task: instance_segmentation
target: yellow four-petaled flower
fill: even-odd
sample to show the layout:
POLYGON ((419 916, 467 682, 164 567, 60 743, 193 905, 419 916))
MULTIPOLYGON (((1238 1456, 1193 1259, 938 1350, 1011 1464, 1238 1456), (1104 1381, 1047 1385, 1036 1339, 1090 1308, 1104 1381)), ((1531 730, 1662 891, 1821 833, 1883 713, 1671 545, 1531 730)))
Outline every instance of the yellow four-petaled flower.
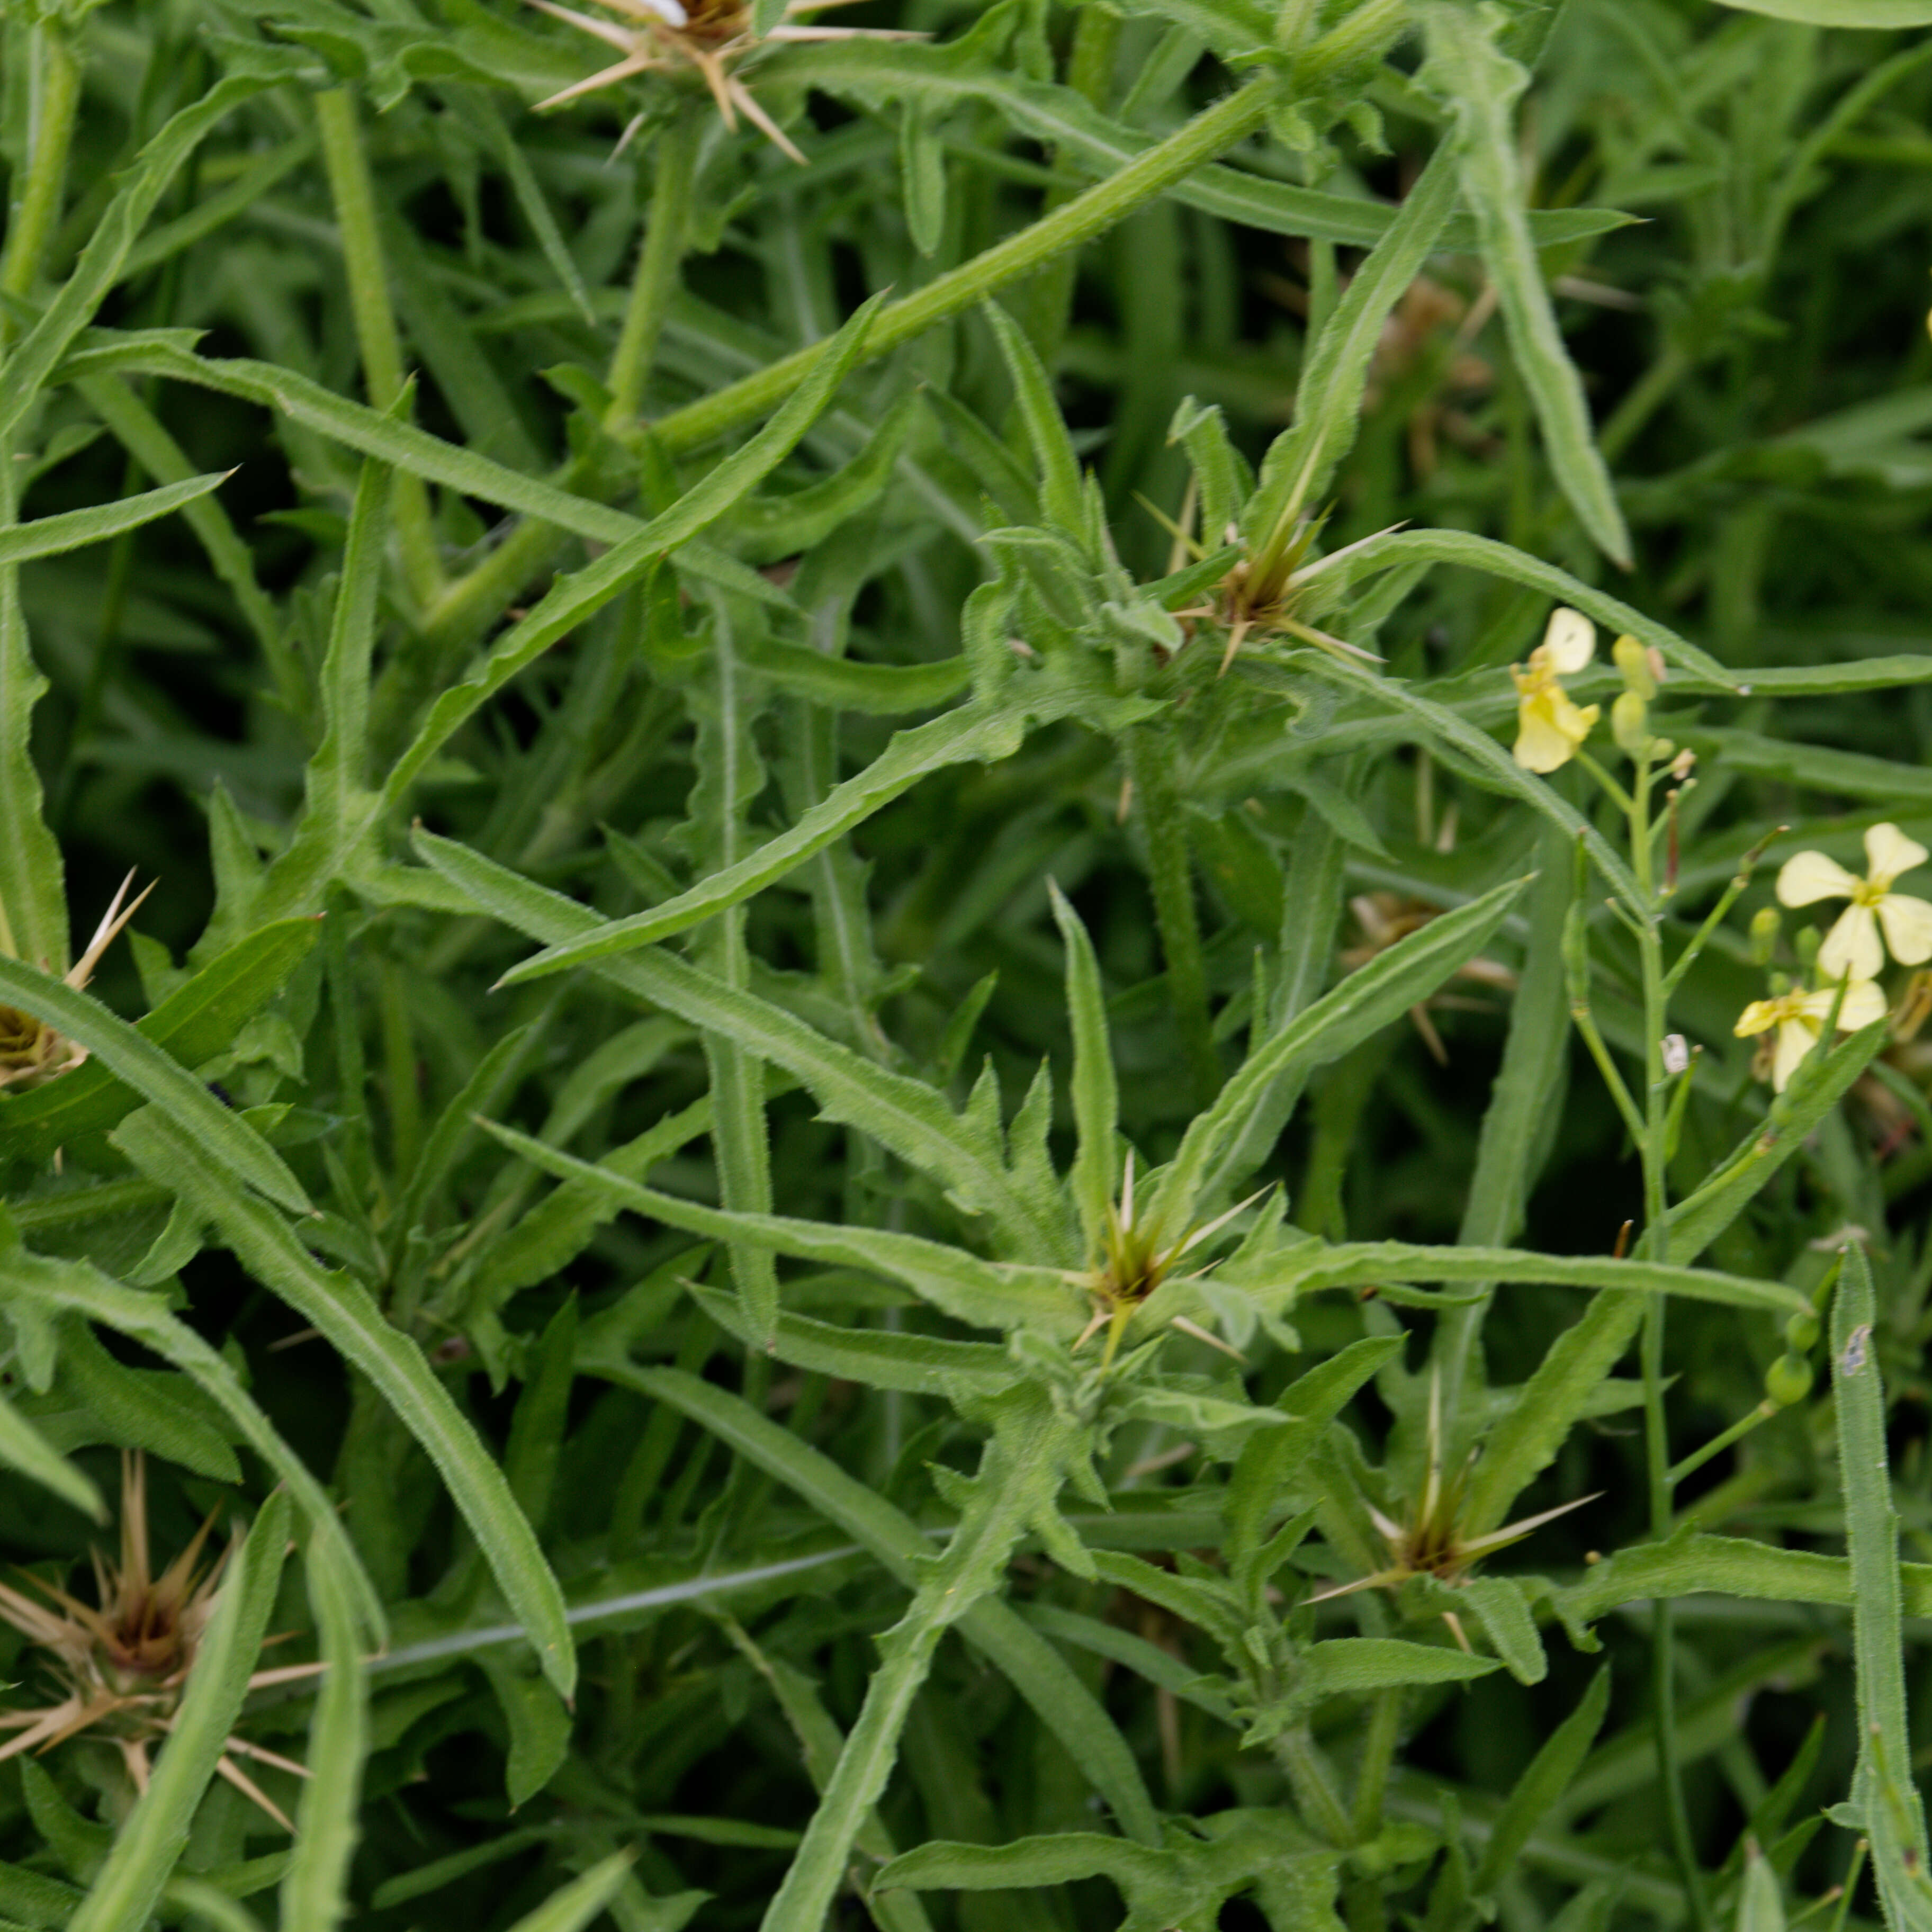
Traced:
MULTIPOLYGON (((1780 1093, 1820 1036, 1838 998, 1839 988, 1834 982, 1812 991, 1796 990, 1748 1005, 1735 1025, 1736 1035, 1745 1038, 1776 1028, 1772 1070, 1773 1088, 1780 1093)), ((1872 979, 1857 979, 1846 986, 1837 1023, 1839 1031, 1856 1031, 1882 1018, 1887 1010, 1883 993, 1872 979)))
POLYGON ((1872 980, 1882 968, 1887 950, 1900 964, 1917 965, 1932 958, 1932 903, 1892 890, 1895 879, 1927 862, 1928 849, 1903 834, 1896 825, 1887 823, 1870 826, 1863 836, 1869 872, 1861 879, 1821 851, 1798 852, 1784 865, 1777 882, 1777 897, 1784 906, 1798 908, 1826 898, 1845 898, 1851 902, 1834 923, 1818 953, 1820 970, 1830 979, 1872 980))
POLYGON ((1516 762, 1530 771, 1546 774, 1571 760, 1600 716, 1599 706, 1577 706, 1563 689, 1559 678, 1582 671, 1593 659, 1596 646, 1595 629, 1590 620, 1574 609, 1560 606, 1551 615, 1543 641, 1531 652, 1526 667, 1510 668, 1519 695, 1518 734, 1513 752, 1516 762))

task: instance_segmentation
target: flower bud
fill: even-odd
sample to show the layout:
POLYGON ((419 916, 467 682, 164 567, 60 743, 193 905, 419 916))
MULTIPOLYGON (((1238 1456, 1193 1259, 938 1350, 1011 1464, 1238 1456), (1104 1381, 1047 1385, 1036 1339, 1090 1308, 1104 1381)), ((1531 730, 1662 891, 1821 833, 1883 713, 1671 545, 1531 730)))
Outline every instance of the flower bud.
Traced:
POLYGON ((1775 951, 1781 924, 1781 913, 1776 905, 1767 905, 1760 909, 1753 916, 1750 924, 1750 956, 1753 964, 1760 967, 1768 965, 1775 951))
POLYGON ((1820 1335, 1820 1324, 1815 1313, 1793 1313, 1785 1325, 1784 1333, 1789 1352, 1798 1354, 1808 1354, 1816 1345, 1820 1335))
POLYGON ((1822 941, 1822 935, 1816 927, 1808 926, 1800 929, 1796 935, 1795 946, 1801 962, 1808 971, 1815 963, 1822 941))
POLYGON ((1627 689, 1613 701, 1611 713, 1612 729, 1617 744, 1633 760, 1646 756, 1649 742, 1647 726, 1647 700, 1635 690, 1627 689))
POLYGON ((1809 1362, 1801 1357, 1787 1354, 1777 1358, 1766 1372, 1764 1385, 1766 1397, 1778 1408, 1787 1408, 1804 1400, 1810 1390, 1814 1374, 1809 1362))
POLYGON ((1653 656, 1634 637, 1626 634, 1618 637, 1612 646, 1612 657, 1624 680, 1627 692, 1646 704, 1654 697, 1661 672, 1660 661, 1653 664, 1653 656))

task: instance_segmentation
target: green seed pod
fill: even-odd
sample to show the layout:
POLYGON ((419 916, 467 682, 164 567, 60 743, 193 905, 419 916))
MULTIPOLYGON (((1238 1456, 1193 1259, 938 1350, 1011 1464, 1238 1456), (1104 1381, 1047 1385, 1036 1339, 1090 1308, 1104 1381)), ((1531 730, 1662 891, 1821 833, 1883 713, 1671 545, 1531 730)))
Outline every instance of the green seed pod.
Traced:
POLYGON ((1781 925, 1781 911, 1775 904, 1767 904, 1754 914, 1750 924, 1750 956, 1753 964, 1760 967, 1768 965, 1774 953, 1781 925))
POLYGON ((1795 1355, 1806 1355, 1816 1346, 1821 1331, 1820 1322, 1815 1313, 1794 1313, 1785 1324, 1784 1334, 1789 1351, 1795 1355))
POLYGON ((1814 1374, 1809 1362, 1801 1357, 1787 1354, 1777 1358, 1766 1372, 1764 1385, 1766 1397, 1779 1408, 1788 1408, 1804 1400, 1810 1390, 1814 1374))

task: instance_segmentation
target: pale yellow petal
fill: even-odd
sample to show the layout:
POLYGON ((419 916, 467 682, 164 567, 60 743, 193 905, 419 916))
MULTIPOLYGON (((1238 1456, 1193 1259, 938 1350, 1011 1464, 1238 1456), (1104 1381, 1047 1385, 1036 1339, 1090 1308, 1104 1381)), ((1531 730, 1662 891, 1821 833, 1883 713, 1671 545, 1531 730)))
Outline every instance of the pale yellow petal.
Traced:
POLYGON ((1580 672, 1592 662, 1596 650, 1596 632, 1592 621, 1571 608, 1558 606, 1551 614, 1540 648, 1551 668, 1562 675, 1580 672))
POLYGON ((1875 981, 1868 980, 1855 982, 1847 988, 1838 1018, 1839 1030, 1844 1031, 1857 1031, 1884 1018, 1888 1009, 1884 992, 1875 981))
POLYGON ((1875 908, 1887 947, 1894 959, 1902 964, 1917 965, 1932 958, 1932 903, 1909 895, 1888 892, 1875 908))
POLYGON ((1780 902, 1790 908, 1800 907, 1825 898, 1852 896, 1858 882, 1854 875, 1821 851, 1809 850, 1796 854, 1780 869, 1775 893, 1780 902))
POLYGON ((1870 980, 1882 969, 1885 956, 1873 909, 1868 904, 1853 904, 1838 916, 1820 950, 1817 962, 1822 974, 1833 981, 1848 977, 1858 981, 1870 980))
POLYGON ((1812 1047, 1816 1036, 1814 1029, 1802 1019, 1786 1018, 1778 1027, 1773 1068, 1773 1084, 1775 1090, 1781 1093, 1812 1047))
POLYGON ((1526 702, 1519 706, 1519 733, 1513 749, 1516 763, 1533 772, 1547 773, 1560 768, 1573 758, 1576 741, 1558 728, 1546 706, 1526 702))
POLYGON ((1560 689, 1551 693, 1550 707, 1556 726, 1578 746, 1587 737, 1601 712, 1599 705, 1578 707, 1560 689))
POLYGON ((1905 836, 1894 824, 1882 823, 1867 829, 1863 838, 1869 864, 1869 877, 1880 889, 1898 877, 1925 863, 1929 856, 1926 848, 1905 836))
POLYGON ((1737 1037, 1747 1037, 1763 1033, 1777 1022, 1780 1016, 1779 1002, 1761 999, 1748 1004, 1736 1024, 1733 1032, 1737 1037))

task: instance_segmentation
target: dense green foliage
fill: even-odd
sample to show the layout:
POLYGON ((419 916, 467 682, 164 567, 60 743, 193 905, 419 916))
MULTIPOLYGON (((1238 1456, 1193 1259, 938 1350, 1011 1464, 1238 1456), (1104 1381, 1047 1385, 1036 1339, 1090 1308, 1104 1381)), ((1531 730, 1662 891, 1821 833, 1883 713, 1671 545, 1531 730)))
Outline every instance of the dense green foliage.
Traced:
POLYGON ((1605 1932, 1625 1925, 1932 1928, 1910 1698, 1932 1610, 1932 1489, 1922 1351, 1932 1334, 1931 911, 1913 896, 1932 828, 1932 3, 1882 0, 872 0, 846 9, 620 0, 8 0, 0 16, 0 1925, 128 1932, 144 1926, 891 1931, 1605 1932), (95 928, 130 868, 148 898, 95 928))

